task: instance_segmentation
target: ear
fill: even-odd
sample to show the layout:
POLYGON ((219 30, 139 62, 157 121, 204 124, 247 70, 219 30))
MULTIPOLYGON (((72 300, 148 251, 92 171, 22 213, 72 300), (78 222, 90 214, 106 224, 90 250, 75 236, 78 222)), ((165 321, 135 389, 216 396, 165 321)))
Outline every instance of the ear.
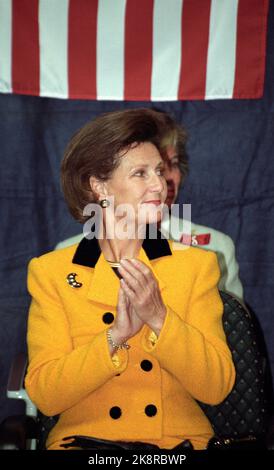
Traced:
POLYGON ((103 199, 108 195, 107 191, 106 184, 104 181, 100 180, 93 176, 91 176, 89 180, 89 182, 91 189, 95 196, 98 201, 99 201, 103 199))

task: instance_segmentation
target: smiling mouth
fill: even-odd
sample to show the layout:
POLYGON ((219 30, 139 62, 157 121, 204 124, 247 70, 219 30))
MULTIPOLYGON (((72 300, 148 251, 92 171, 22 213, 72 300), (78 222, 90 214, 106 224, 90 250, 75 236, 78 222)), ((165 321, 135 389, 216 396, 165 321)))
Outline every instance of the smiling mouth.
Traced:
POLYGON ((144 204, 150 204, 159 205, 161 204, 161 200, 151 200, 149 201, 145 201, 144 204))

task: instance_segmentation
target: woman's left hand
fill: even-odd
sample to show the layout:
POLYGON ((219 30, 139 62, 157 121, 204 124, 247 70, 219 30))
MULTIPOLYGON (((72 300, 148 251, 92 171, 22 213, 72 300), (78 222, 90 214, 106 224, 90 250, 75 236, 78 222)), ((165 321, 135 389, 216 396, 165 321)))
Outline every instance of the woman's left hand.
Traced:
POLYGON ((167 311, 162 299, 157 280, 149 267, 139 260, 133 259, 129 260, 121 260, 121 268, 118 269, 123 278, 121 285, 124 291, 132 304, 137 315, 141 319, 158 335, 159 335, 164 322, 167 311))

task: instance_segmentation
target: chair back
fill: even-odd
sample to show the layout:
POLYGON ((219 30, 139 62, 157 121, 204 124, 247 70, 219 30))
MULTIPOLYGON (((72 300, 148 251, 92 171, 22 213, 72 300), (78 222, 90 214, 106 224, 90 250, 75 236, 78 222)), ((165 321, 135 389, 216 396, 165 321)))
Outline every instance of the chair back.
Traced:
POLYGON ((268 425, 268 409, 269 403, 267 369, 268 363, 262 334, 255 316, 235 298, 226 292, 220 292, 224 306, 223 325, 229 347, 231 351, 236 371, 236 377, 235 384, 231 392, 223 402, 215 406, 211 406, 198 402, 213 426, 216 436, 229 439, 244 440, 261 437, 266 434, 268 425))

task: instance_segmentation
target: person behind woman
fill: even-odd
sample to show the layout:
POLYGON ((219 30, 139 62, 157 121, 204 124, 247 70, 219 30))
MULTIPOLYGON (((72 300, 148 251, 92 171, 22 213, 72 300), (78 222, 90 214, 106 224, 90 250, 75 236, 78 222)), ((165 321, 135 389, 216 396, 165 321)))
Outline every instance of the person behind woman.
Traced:
MULTIPOLYGON (((172 213, 170 219, 161 223, 161 231, 165 236, 174 240, 200 247, 200 248, 216 252, 220 270, 220 277, 218 285, 219 289, 228 292, 243 302, 243 287, 239 277, 239 266, 236 258, 234 241, 228 235, 211 227, 201 225, 191 221, 191 237, 185 233, 185 221, 172 213)), ((165 132, 161 145, 165 148, 168 158, 165 167, 165 176, 167 184, 167 196, 166 203, 171 209, 177 198, 180 186, 184 184, 184 181, 188 173, 188 168, 185 148, 186 144, 187 136, 185 129, 174 121, 168 113, 159 110, 159 115, 164 120, 165 132)))
POLYGON ((51 252, 32 260, 29 265, 28 284, 32 300, 29 313, 28 330, 29 364, 25 383, 30 398, 46 416, 60 415, 58 422, 50 432, 47 442, 47 449, 60 449, 66 436, 83 435, 115 441, 140 442, 168 449, 174 448, 184 440, 190 440, 195 449, 204 449, 213 434, 212 428, 196 400, 211 404, 218 404, 228 395, 234 383, 235 371, 222 326, 223 307, 217 288, 219 272, 215 254, 169 241, 155 231, 149 230, 160 222, 167 190, 164 174, 164 161, 167 157, 160 144, 163 127, 155 111, 140 108, 103 114, 90 122, 74 135, 66 150, 62 164, 62 179, 64 194, 71 212, 78 221, 87 222, 94 207, 101 209, 90 234, 97 233, 95 237, 84 238, 79 244, 51 252), (123 224, 127 208, 127 227, 123 224))

